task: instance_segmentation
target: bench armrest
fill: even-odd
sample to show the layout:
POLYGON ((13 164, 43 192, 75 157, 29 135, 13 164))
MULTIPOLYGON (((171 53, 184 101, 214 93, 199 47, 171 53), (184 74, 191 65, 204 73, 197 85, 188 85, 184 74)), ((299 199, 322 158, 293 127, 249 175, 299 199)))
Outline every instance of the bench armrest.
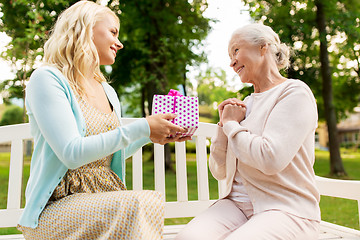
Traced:
POLYGON ((317 186, 319 189, 321 195, 350 199, 359 201, 360 199, 360 181, 356 180, 347 180, 333 179, 322 177, 316 176, 316 180, 317 186))

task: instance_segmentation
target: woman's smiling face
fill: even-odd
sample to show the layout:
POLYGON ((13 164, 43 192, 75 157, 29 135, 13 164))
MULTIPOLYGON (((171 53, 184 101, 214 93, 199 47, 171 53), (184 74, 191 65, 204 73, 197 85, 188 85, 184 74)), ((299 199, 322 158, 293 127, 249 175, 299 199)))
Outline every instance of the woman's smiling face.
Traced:
POLYGON ((119 23, 114 17, 109 14, 104 16, 101 20, 97 22, 93 28, 93 43, 95 44, 99 57, 100 65, 109 65, 114 64, 117 51, 123 48, 122 43, 118 40, 119 28, 119 23))
POLYGON ((240 35, 234 35, 229 43, 228 50, 229 55, 231 60, 230 65, 239 76, 243 83, 253 83, 260 70, 261 60, 262 60, 261 51, 261 47, 247 42, 241 39, 240 35))

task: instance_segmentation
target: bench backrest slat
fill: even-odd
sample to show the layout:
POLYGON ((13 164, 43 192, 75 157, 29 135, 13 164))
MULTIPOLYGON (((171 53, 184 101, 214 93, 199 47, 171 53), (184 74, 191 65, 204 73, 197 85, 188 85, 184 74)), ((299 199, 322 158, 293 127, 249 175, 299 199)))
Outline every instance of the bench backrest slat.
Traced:
POLYGON ((202 201, 209 200, 209 185, 208 174, 207 155, 207 151, 206 140, 207 140, 205 136, 197 136, 195 140, 196 144, 196 161, 197 165, 198 195, 198 199, 202 201))
POLYGON ((155 190, 161 192, 165 195, 165 163, 164 146, 163 146, 159 144, 154 144, 154 170, 155 186, 155 190))
POLYGON ((142 164, 143 158, 142 149, 139 149, 132 157, 132 178, 133 190, 143 190, 143 169, 142 164))
POLYGON ((177 196, 177 201, 181 202, 185 202, 188 201, 188 196, 187 177, 186 156, 186 149, 185 142, 178 142, 176 143, 175 144, 175 149, 176 169, 176 176, 177 196))
POLYGON ((22 139, 16 139, 11 142, 11 151, 9 171, 8 197, 7 200, 7 209, 20 209, 21 199, 22 176, 23 168, 23 143, 22 139))

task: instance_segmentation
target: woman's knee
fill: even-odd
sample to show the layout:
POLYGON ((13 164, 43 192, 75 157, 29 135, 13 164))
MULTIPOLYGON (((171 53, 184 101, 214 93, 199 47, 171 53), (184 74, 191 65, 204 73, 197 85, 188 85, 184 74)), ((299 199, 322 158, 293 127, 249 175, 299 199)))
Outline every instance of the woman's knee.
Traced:
POLYGON ((254 215, 248 222, 239 228, 226 238, 226 240, 246 239, 259 240, 267 239, 268 240, 282 239, 287 240, 316 240, 318 237, 318 222, 309 220, 301 218, 278 210, 268 211, 254 215))
POLYGON ((176 240, 196 240, 200 239, 215 240, 222 239, 244 223, 247 219, 243 212, 237 207, 235 203, 228 199, 223 199, 218 201, 198 216, 189 222, 181 232, 177 236, 176 240))

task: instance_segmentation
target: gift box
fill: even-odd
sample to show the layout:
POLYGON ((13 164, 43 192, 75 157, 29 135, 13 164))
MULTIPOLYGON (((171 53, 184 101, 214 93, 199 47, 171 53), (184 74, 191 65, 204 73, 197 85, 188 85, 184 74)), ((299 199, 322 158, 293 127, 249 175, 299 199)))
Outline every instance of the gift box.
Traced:
POLYGON ((178 91, 171 89, 168 95, 154 95, 153 99, 152 108, 152 114, 165 113, 173 113, 178 114, 176 118, 172 120, 173 123, 184 128, 188 130, 186 133, 182 133, 182 136, 192 136, 197 129, 199 124, 199 114, 198 97, 190 97, 181 95, 178 91))

